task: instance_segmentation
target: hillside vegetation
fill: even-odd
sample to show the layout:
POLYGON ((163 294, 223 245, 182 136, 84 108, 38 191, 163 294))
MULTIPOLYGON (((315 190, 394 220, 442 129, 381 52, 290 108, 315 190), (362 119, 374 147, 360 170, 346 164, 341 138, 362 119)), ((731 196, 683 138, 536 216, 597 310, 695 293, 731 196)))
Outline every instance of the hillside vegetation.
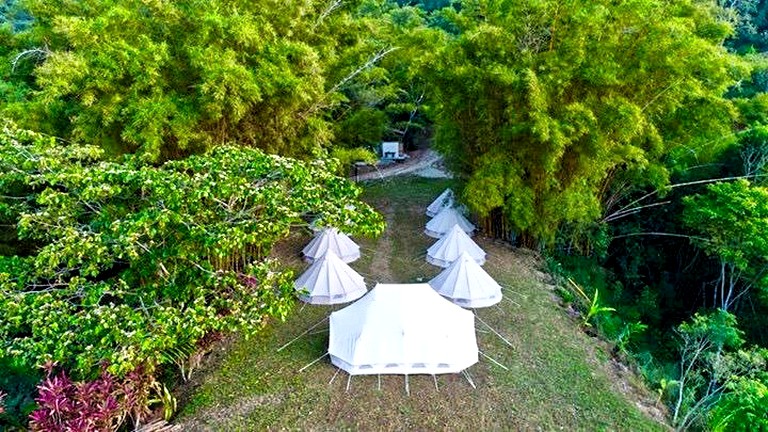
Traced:
MULTIPOLYGON (((488 269, 511 290, 502 310, 482 311, 515 345, 508 349, 487 332, 488 351, 513 370, 507 372, 485 361, 473 371, 481 385, 475 392, 445 376, 441 392, 424 403, 405 397, 387 380, 397 406, 382 406, 416 422, 465 416, 450 409, 466 394, 467 412, 484 413, 479 420, 457 426, 644 429, 644 418, 614 392, 612 369, 602 367, 614 357, 638 372, 662 409, 655 415, 676 430, 768 430, 768 59, 768 0, 299 0, 8 0, 0 3, 0 340, 0 429, 116 431, 175 415, 179 396, 188 421, 240 420, 251 412, 262 412, 264 420, 297 428, 338 424, 338 413, 359 408, 336 386, 321 385, 329 368, 321 362, 300 375, 292 370, 322 353, 323 333, 314 334, 278 355, 274 349, 328 311, 308 307, 298 311, 291 270, 301 270, 296 248, 307 240, 306 226, 332 226, 354 235, 369 251, 355 266, 372 281, 414 281, 437 273, 422 259, 428 240, 419 233, 424 221, 420 208, 446 183, 409 180, 369 184, 366 196, 383 214, 358 199, 363 190, 346 176, 375 161, 382 142, 399 142, 405 151, 428 152, 453 174, 456 196, 488 237, 506 244, 483 243, 493 254, 488 269), (221 357, 195 376, 198 392, 183 385, 214 346, 221 357), (243 379, 241 388, 216 384, 235 370, 243 379), (533 268, 550 272, 558 283, 545 282, 533 268), (324 399, 328 414, 321 414, 312 398, 324 399), (204 417, 218 403, 227 413, 204 417)), ((361 412, 379 409, 373 398, 359 394, 361 412)), ((373 428, 374 414, 347 423, 373 428)), ((352 382, 359 393, 371 389, 363 378, 352 382)))
MULTIPOLYGON (((335 308, 312 306, 301 307, 283 324, 276 324, 253 339, 235 339, 221 346, 211 362, 186 391, 179 421, 188 430, 505 430, 665 430, 663 426, 646 415, 655 399, 637 386, 632 374, 619 373, 603 344, 581 331, 576 321, 569 319, 553 297, 552 287, 541 281, 547 278, 540 270, 542 263, 534 254, 480 238, 478 243, 490 254, 484 268, 508 290, 500 306, 476 310, 480 318, 509 340, 511 347, 476 321, 480 350, 510 369, 505 371, 485 358, 468 370, 478 389, 474 389, 461 374, 438 376, 436 389, 432 376, 410 376, 410 395, 406 395, 404 376, 381 376, 381 391, 376 376, 352 377, 347 391, 347 373, 338 373, 326 358, 301 372, 298 371, 327 351, 327 323, 280 352, 276 350, 328 315, 335 308)), ((368 184, 363 198, 384 214, 389 226, 378 241, 362 241, 363 258, 351 265, 365 276, 370 287, 376 282, 411 282, 427 280, 440 271, 424 261, 425 249, 435 241, 421 233, 427 220, 423 209, 451 182, 407 177, 368 184)), ((281 255, 292 257, 296 269, 305 267, 296 258, 309 237, 300 231, 279 249, 281 255)))

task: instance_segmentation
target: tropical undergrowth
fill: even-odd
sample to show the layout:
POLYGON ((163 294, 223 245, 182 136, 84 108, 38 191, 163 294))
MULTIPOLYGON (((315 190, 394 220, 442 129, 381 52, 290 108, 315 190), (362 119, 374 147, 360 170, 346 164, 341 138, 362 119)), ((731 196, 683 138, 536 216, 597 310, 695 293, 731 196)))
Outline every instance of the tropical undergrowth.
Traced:
MULTIPOLYGON (((98 147, 70 144, 5 124, 0 135, 0 206, 4 223, 16 232, 7 247, 25 244, 16 254, 0 256, 0 364, 9 365, 0 379, 1 389, 19 400, 7 407, 5 424, 20 424, 32 405, 21 394, 42 365, 49 365, 49 382, 64 370, 68 379, 91 383, 100 379, 157 389, 157 397, 143 397, 164 402, 163 386, 156 386, 157 368, 178 369, 183 379, 188 378, 201 353, 217 334, 237 332, 248 337, 272 321, 284 319, 293 305, 292 273, 268 257, 272 246, 296 227, 306 226, 311 219, 320 226, 334 226, 362 235, 377 235, 383 228, 382 216, 356 198, 361 191, 349 181, 334 175, 334 161, 301 162, 251 149, 220 145, 207 153, 154 166, 131 156, 108 162, 98 147)), ((139 422, 147 410, 130 404, 130 417, 139 422)), ((166 396, 164 406, 172 405, 166 396)))

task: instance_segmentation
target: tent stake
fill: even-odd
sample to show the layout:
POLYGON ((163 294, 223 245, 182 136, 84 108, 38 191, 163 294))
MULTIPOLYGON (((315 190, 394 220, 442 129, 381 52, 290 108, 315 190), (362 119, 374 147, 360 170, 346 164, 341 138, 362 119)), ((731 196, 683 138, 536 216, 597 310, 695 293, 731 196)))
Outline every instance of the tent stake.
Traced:
POLYGON ((276 352, 280 352, 281 351, 299 339, 304 336, 328 319, 328 317, 325 317, 298 336, 279 348, 278 348, 276 352))
POLYGON ((476 318, 484 325, 496 335, 506 343, 506 344, 512 348, 514 348, 513 344, 509 341, 503 336, 489 325, 482 320, 478 315, 476 310, 474 310, 476 318))
POLYGON ((340 371, 341 370, 340 368, 336 368, 336 371, 330 380, 328 384, 329 385, 331 385, 340 371))
POLYGON ((345 392, 348 392, 350 387, 352 375, 350 374, 349 373, 345 392))
POLYGON ((407 395, 410 396, 409 385, 408 374, 405 374, 405 387, 407 395))
POLYGON ((476 389, 477 388, 475 384, 471 378, 469 374, 465 369, 462 373, 473 388, 474 389, 476 389))
POLYGON ((436 390, 437 391, 439 392, 438 381, 437 383, 436 375, 432 374, 436 390))
POLYGON ((478 351, 478 352, 493 363, 505 370, 508 371, 509 369, 505 366, 494 359, 487 355, 481 351, 478 351))
POLYGON ((298 372, 300 373, 302 372, 309 367, 316 363, 323 358, 329 354, 326 352, 321 356, 314 360, 310 363, 301 368, 298 372))

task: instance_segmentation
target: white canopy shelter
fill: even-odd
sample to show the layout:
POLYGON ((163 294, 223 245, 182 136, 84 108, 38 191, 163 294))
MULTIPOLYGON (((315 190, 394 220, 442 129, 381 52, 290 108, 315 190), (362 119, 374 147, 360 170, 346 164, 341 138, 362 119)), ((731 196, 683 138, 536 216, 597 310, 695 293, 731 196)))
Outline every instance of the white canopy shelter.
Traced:
POLYGON ((364 278, 355 271, 329 250, 323 257, 318 259, 295 281, 294 286, 297 291, 307 291, 299 296, 302 301, 312 304, 321 304, 325 305, 351 302, 363 296, 367 291, 364 278))
POLYGON ((467 253, 480 265, 484 265, 486 253, 457 225, 454 225, 445 235, 428 249, 426 259, 428 263, 441 267, 449 267, 451 263, 459 258, 463 252, 467 253))
POLYGON ((426 224, 425 234, 434 238, 440 238, 451 229, 454 225, 458 225, 463 231, 470 235, 472 234, 476 227, 465 218, 457 209, 450 207, 446 207, 431 220, 426 224))
POLYGON ((501 286, 477 264, 473 258, 466 252, 462 252, 460 257, 433 279, 429 281, 429 285, 433 287, 437 292, 457 305, 468 308, 488 307, 500 302, 502 298, 501 286))
POLYGON ((446 189, 428 206, 426 212, 427 216, 431 217, 435 217, 441 210, 447 207, 451 207, 454 202, 454 192, 450 189, 446 189))
POLYGON ((335 228, 327 228, 319 232, 302 251, 306 261, 311 263, 320 258, 329 250, 335 253, 343 262, 348 263, 357 260, 360 256, 359 246, 346 235, 340 232, 335 228))
POLYGON ((333 364, 353 375, 388 374, 429 374, 458 373, 478 362, 478 349, 475 332, 473 313, 455 305, 440 296, 427 284, 377 284, 368 294, 356 302, 330 315, 330 326, 329 353, 333 364))

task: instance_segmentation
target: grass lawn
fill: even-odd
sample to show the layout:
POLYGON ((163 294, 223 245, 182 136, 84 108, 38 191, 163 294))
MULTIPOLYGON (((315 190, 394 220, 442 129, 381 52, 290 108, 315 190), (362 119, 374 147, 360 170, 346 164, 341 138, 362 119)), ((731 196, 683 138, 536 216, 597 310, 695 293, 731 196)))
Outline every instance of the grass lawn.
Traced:
MULTIPOLYGON (((376 376, 349 378, 330 364, 327 357, 302 372, 297 371, 324 354, 327 348, 327 321, 279 353, 276 349, 326 317, 334 307, 299 306, 286 323, 276 323, 257 337, 246 340, 235 338, 221 345, 182 393, 178 421, 187 430, 588 430, 615 430, 638 431, 668 429, 637 407, 653 405, 653 397, 633 383, 632 375, 616 367, 603 344, 584 333, 557 305, 538 268, 540 263, 532 253, 480 238, 476 241, 489 253, 485 268, 506 290, 501 306, 477 310, 479 317, 507 339, 511 347, 477 321, 479 349, 508 368, 504 370, 481 356, 481 361, 468 370, 478 388, 474 389, 462 375, 438 375, 436 388, 432 376, 410 376, 410 396, 406 394, 403 376, 381 376, 381 390, 376 376)), ((364 257, 351 265, 364 275, 371 288, 376 281, 393 283, 427 281, 441 270, 425 262, 425 249, 435 241, 421 233, 427 220, 423 210, 451 181, 407 177, 367 184, 365 199, 385 214, 389 225, 385 234, 378 240, 358 239, 364 257)), ((309 238, 298 233, 276 250, 298 269, 303 268, 297 254, 309 238)))

